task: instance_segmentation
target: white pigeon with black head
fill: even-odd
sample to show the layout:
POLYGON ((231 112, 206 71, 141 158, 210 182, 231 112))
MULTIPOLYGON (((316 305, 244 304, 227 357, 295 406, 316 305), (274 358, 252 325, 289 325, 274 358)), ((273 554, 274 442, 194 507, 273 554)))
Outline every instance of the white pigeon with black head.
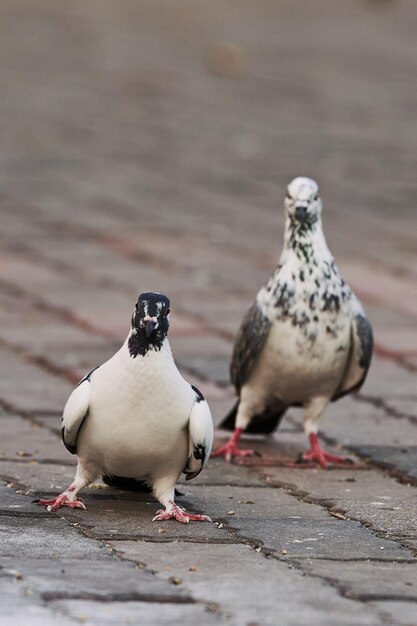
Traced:
POLYGON ((235 429, 231 439, 211 456, 223 456, 229 461, 235 456, 253 455, 253 450, 238 449, 237 444, 242 432, 271 433, 277 426, 289 406, 304 406, 304 429, 310 440, 311 450, 303 455, 304 460, 319 463, 323 468, 331 464, 344 464, 348 459, 326 453, 320 446, 317 434, 319 418, 329 403, 360 388, 366 377, 370 365, 373 347, 372 329, 360 302, 343 279, 327 246, 323 232, 321 219, 322 203, 316 181, 305 177, 297 177, 289 184, 285 204, 286 219, 283 251, 277 269, 258 293, 255 301, 246 313, 235 341, 230 370, 232 382, 238 395, 238 402, 220 427, 235 429))
POLYGON ((175 364, 167 336, 169 324, 170 302, 165 295, 153 292, 140 294, 131 319, 131 330, 119 351, 105 363, 93 370, 80 382, 67 401, 62 418, 62 438, 67 449, 79 458, 74 482, 65 492, 50 500, 40 500, 36 502, 54 512, 61 507, 85 508, 84 503, 76 495, 81 489, 103 475, 138 479, 146 482, 165 509, 158 511, 154 519, 158 521, 173 518, 181 522, 211 520, 206 516, 186 512, 174 503, 175 485, 182 472, 188 481, 199 474, 210 455, 213 438, 213 427, 210 409, 201 392, 183 378, 175 364))

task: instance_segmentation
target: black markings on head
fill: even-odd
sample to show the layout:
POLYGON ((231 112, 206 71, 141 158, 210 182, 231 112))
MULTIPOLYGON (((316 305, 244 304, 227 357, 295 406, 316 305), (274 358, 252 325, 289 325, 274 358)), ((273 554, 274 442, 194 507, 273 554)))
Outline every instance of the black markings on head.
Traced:
POLYGON ((158 292, 145 292, 140 295, 136 304, 132 317, 131 323, 132 329, 128 344, 129 352, 131 357, 144 356, 151 350, 158 351, 160 350, 167 335, 169 326, 170 301, 168 297, 158 292), (152 320, 155 320, 155 325, 149 334, 147 331, 149 323, 153 323, 152 320))

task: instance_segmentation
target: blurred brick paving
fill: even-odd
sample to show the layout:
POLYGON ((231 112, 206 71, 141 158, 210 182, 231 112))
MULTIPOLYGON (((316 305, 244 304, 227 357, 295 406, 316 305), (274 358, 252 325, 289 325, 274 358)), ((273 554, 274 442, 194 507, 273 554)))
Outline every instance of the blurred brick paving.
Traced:
MULTIPOLYGON (((417 123, 417 5, 414 1, 248 0, 185 0, 34 2, 23 0, 0 5, 0 182, 1 240, 0 287, 0 503, 0 596, 3 606, 0 624, 180 624, 355 626, 413 626, 417 612, 417 238, 416 219, 417 123), (361 297, 376 331, 376 354, 370 376, 360 395, 332 405, 321 425, 326 444, 352 452, 366 463, 366 471, 289 470, 278 467, 240 468, 215 460, 197 481, 181 486, 183 505, 210 514, 217 523, 185 527, 172 523, 150 523, 156 504, 150 497, 94 487, 86 491, 87 512, 66 511, 51 515, 30 503, 34 493, 55 493, 71 480, 75 462, 59 442, 59 415, 75 380, 112 354, 127 334, 132 305, 140 290, 164 290, 173 300, 171 343, 180 368, 205 391, 218 422, 234 398, 228 383, 228 361, 233 337, 246 307, 275 265, 281 249, 285 184, 299 173, 316 178, 321 186, 327 240, 345 277, 361 297)), ((306 445, 297 411, 291 411, 274 438, 253 445, 278 460, 298 453, 306 445)))

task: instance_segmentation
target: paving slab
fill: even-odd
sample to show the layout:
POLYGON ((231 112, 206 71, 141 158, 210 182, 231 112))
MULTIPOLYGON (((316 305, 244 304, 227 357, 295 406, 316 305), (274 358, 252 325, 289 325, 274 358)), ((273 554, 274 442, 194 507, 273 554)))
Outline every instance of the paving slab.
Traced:
POLYGON ((366 600, 374 600, 389 601, 404 600, 417 602, 417 563, 399 563, 375 562, 347 563, 342 566, 338 561, 330 562, 314 561, 306 565, 305 572, 311 573, 329 581, 333 581, 343 592, 344 596, 366 600))
POLYGON ((396 471, 406 482, 407 478, 415 484, 417 483, 417 446, 401 446, 401 447, 389 445, 384 446, 366 445, 358 445, 353 448, 363 457, 369 458, 376 464, 396 471))
POLYGON ((54 434, 28 419, 22 418, 16 415, 0 416, 0 425, 2 433, 2 437, 0 443, 0 461, 9 459, 14 460, 40 460, 59 463, 72 463, 72 459, 65 448, 54 434))
POLYGON ((107 559, 108 555, 103 547, 96 542, 92 542, 78 532, 76 528, 69 526, 65 521, 54 516, 49 518, 32 516, 26 517, 15 517, 10 511, 10 515, 0 515, 0 533, 2 537, 0 552, 1 557, 15 557, 37 559, 44 559, 48 562, 60 558, 107 559))
POLYGON ((262 472, 268 484, 275 485, 290 489, 314 502, 321 503, 331 511, 344 513, 346 517, 358 520, 384 536, 399 540, 417 539, 417 494, 415 489, 400 483, 394 478, 375 470, 366 471, 344 470, 328 473, 324 478, 322 469, 315 469, 297 472, 284 468, 269 468, 262 472))
POLYGON ((248 546, 241 545, 227 546, 210 545, 202 552, 198 545, 178 543, 165 544, 156 552, 151 544, 139 542, 113 542, 113 547, 127 558, 143 563, 157 572, 158 577, 165 579, 179 578, 182 586, 202 602, 219 603, 228 618, 226 623, 272 625, 278 622, 290 626, 309 624, 325 626, 336 623, 355 626, 378 623, 378 614, 369 607, 345 599, 339 596, 336 590, 320 581, 306 578, 297 570, 289 570, 287 564, 266 558, 248 546))
POLYGON ((40 493, 48 493, 55 496, 71 484, 75 474, 76 462, 74 456, 72 460, 69 454, 68 464, 64 465, 60 465, 55 463, 40 463, 35 460, 24 461, 20 462, 16 461, 0 461, 0 477, 3 479, 22 487, 27 494, 34 495, 40 493))
POLYGON ((329 514, 323 507, 303 501, 291 495, 282 489, 262 489, 231 487, 223 487, 220 493, 216 487, 206 486, 204 490, 189 486, 185 492, 186 497, 192 499, 196 506, 204 507, 214 518, 220 520, 241 538, 248 538, 253 545, 259 545, 280 555, 284 549, 286 559, 331 559, 350 560, 371 558, 387 560, 413 560, 413 553, 395 542, 379 537, 358 522, 338 519, 329 514))
MULTIPOLYGON (((83 511, 64 509, 54 514, 76 523, 88 532, 89 536, 105 541, 113 538, 144 539, 153 542, 165 542, 179 540, 203 543, 217 542, 222 543, 239 541, 224 529, 218 527, 215 523, 203 522, 196 522, 188 524, 181 524, 173 520, 158 522, 152 522, 155 512, 161 508, 160 504, 149 495, 144 495, 142 499, 130 499, 126 496, 120 499, 113 494, 103 495, 100 489, 97 494, 86 494, 84 498, 87 510, 83 511)), ((178 503, 187 510, 209 514, 208 510, 202 509, 197 511, 192 498, 178 498, 178 503)))
POLYGON ((38 410, 60 412, 73 388, 72 384, 59 376, 48 373, 25 359, 24 353, 19 355, 7 350, 0 350, 0 396, 10 405, 18 410, 27 411, 38 410))
POLYGON ((37 595, 44 601, 77 599, 124 602, 132 601, 192 603, 192 597, 182 588, 156 578, 152 573, 131 563, 114 558, 109 554, 107 559, 95 559, 91 553, 85 559, 78 553, 77 557, 69 558, 65 555, 52 559, 44 558, 1 557, 1 563, 4 574, 16 572, 22 577, 25 591, 28 595, 37 595))
POLYGON ((49 358, 50 352, 59 353, 61 367, 71 366, 72 362, 81 358, 83 352, 90 351, 100 346, 104 340, 80 328, 66 322, 55 313, 42 310, 28 299, 22 307, 22 296, 14 292, 10 293, 3 291, 0 295, 1 308, 0 313, 1 324, 0 329, 0 337, 9 344, 13 344, 22 351, 29 351, 42 354, 49 358), (22 332, 22 329, 30 326, 30 332, 22 332))
POLYGON ((0 483, 0 515, 4 515, 8 516, 12 515, 18 517, 50 517, 48 512, 44 509, 40 507, 35 508, 32 502, 32 498, 24 497, 14 489, 11 483, 0 483))
POLYGON ((167 626, 176 626, 180 624, 184 626, 194 626, 198 623, 202 626, 215 626, 221 623, 229 624, 229 620, 224 620, 216 610, 216 605, 211 605, 209 610, 204 604, 188 604, 182 603, 174 604, 167 601, 161 602, 134 602, 130 601, 122 602, 95 602, 84 600, 62 600, 49 603, 49 606, 62 611, 72 619, 73 624, 75 620, 97 626, 113 626, 117 624, 145 624, 149 626, 159 626, 163 624, 167 626))
POLYGON ((394 623, 399 626, 414 626, 415 622, 416 608, 417 608, 415 602, 411 601, 372 601, 372 606, 376 607, 380 611, 387 614, 392 621, 394 623))
POLYGON ((26 596, 23 580, 16 580, 15 573, 9 576, 0 569, 0 602, 2 608, 0 618, 0 626, 7 626, 13 624, 20 626, 29 623, 34 626, 71 626, 75 622, 59 607, 50 608, 44 606, 40 599, 26 596))

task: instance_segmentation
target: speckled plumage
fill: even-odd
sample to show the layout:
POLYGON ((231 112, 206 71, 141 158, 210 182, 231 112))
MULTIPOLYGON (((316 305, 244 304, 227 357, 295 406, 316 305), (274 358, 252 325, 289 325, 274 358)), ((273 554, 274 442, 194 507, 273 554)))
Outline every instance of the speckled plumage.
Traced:
POLYGON ((239 397, 238 404, 222 425, 231 427, 233 418, 236 413, 236 427, 254 432, 269 432, 275 428, 289 406, 303 406, 305 410, 305 429, 307 434, 316 433, 318 419, 329 402, 360 387, 366 377, 372 354, 372 331, 361 304, 341 276, 324 238, 321 221, 321 203, 316 183, 310 179, 300 177, 290 183, 286 200, 286 221, 283 251, 277 269, 258 293, 255 301, 245 316, 235 342, 231 364, 231 378, 239 397))

